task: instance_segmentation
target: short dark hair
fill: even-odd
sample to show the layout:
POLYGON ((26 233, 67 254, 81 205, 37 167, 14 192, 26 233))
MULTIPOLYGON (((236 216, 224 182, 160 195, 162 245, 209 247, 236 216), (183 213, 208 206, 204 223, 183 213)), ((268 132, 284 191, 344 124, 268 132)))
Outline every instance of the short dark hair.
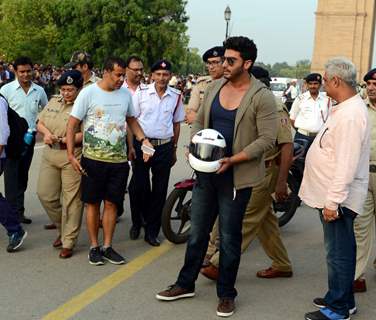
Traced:
POLYGON ((13 64, 15 70, 17 70, 18 66, 21 65, 30 65, 32 69, 33 68, 33 64, 31 59, 29 57, 23 56, 22 57, 18 57, 17 60, 16 58, 13 64))
POLYGON ((103 69, 106 71, 113 71, 114 69, 115 64, 121 67, 122 68, 126 68, 126 63, 123 58, 117 57, 110 57, 105 60, 103 69))
POLYGON ((139 56, 135 55, 132 55, 128 57, 126 61, 126 67, 129 67, 129 64, 133 61, 139 62, 143 63, 143 61, 139 56))
POLYGON ((257 55, 257 48, 254 42, 248 38, 246 37, 241 36, 237 36, 235 37, 231 37, 224 41, 223 46, 225 50, 227 49, 231 49, 239 52, 243 60, 252 60, 252 66, 255 61, 256 61, 257 55))

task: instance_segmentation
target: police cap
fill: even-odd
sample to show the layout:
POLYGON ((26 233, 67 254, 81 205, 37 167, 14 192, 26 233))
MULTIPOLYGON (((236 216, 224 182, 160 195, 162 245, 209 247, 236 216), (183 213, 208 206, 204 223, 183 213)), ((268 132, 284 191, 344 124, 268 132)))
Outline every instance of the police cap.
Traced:
POLYGON ((79 89, 83 86, 83 78, 81 72, 80 72, 77 70, 71 70, 64 72, 60 78, 58 79, 57 84, 60 87, 64 85, 72 85, 79 89))
POLYGON ((204 62, 208 62, 207 61, 209 58, 222 57, 224 56, 224 51, 225 51, 223 47, 221 46, 216 46, 208 50, 203 54, 202 58, 204 62))
POLYGON ((151 72, 154 72, 158 70, 164 70, 171 71, 172 66, 170 62, 164 59, 161 59, 154 63, 151 68, 151 72))
POLYGON ((372 80, 376 80, 376 68, 375 68, 371 70, 364 76, 363 80, 365 81, 372 80))
POLYGON ((270 78, 268 70, 265 69, 259 66, 253 66, 251 70, 251 74, 256 78, 259 79, 263 78, 268 80, 271 81, 272 79, 270 78))
POLYGON ((320 83, 321 85, 322 81, 322 77, 321 74, 317 73, 310 73, 312 74, 308 74, 304 79, 307 83, 310 82, 316 81, 320 83))
POLYGON ((91 55, 84 51, 75 51, 72 55, 69 63, 67 63, 64 67, 68 69, 73 68, 79 64, 83 65, 84 64, 91 64, 91 55))

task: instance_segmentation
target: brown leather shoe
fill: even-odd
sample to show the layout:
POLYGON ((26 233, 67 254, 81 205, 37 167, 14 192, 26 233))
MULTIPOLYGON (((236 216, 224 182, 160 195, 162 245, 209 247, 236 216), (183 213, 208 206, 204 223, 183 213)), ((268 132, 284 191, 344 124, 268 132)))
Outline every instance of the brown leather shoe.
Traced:
POLYGON ((258 271, 256 275, 257 277, 262 278, 268 278, 287 277, 292 277, 293 273, 292 271, 282 271, 269 267, 269 268, 262 270, 258 271))
POLYGON ((178 286, 178 285, 175 284, 170 286, 167 289, 156 294, 156 298, 159 300, 166 301, 172 301, 184 298, 194 297, 196 295, 195 294, 194 290, 185 289, 178 286))
POLYGON ((56 225, 53 223, 49 224, 45 224, 44 227, 45 230, 50 230, 57 229, 56 225))
POLYGON ((204 276, 211 280, 215 281, 218 279, 219 275, 219 269, 213 265, 211 264, 209 264, 209 266, 202 268, 201 267, 200 273, 204 276))
POLYGON ((53 242, 53 246, 54 248, 58 248, 62 246, 62 243, 61 238, 59 235, 58 238, 53 242))
POLYGON ((358 279, 353 281, 353 291, 358 293, 362 292, 366 292, 367 290, 366 284, 366 280, 362 278, 360 278, 358 279))
POLYGON ((235 304, 234 299, 230 298, 220 298, 219 303, 217 309, 217 316, 222 317, 228 317, 232 315, 233 315, 235 308, 235 304))
POLYGON ((66 259, 71 257, 73 253, 73 250, 68 248, 62 248, 62 250, 60 252, 59 257, 63 259, 66 259))

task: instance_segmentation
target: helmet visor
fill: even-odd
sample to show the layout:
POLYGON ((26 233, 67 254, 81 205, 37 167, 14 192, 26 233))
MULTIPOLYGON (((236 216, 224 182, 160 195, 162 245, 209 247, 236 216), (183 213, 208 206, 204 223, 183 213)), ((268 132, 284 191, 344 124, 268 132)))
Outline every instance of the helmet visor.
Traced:
POLYGON ((189 150, 190 153, 196 158, 200 160, 207 161, 216 161, 222 159, 225 155, 225 148, 217 146, 211 144, 199 143, 190 143, 189 150))

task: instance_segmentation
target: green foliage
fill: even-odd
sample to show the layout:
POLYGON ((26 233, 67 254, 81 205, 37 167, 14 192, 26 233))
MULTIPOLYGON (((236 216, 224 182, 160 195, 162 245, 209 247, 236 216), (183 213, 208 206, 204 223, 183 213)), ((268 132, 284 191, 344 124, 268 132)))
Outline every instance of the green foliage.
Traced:
MULTIPOLYGON (((20 55, 28 55, 36 61, 61 65, 68 61, 73 51, 82 49, 91 53, 96 64, 100 66, 106 56, 115 55, 125 58, 131 54, 136 54, 144 58, 146 68, 158 59, 163 58, 171 60, 176 71, 182 71, 187 50, 188 38, 186 34, 188 18, 185 11, 186 0, 40 0, 0 0, 0 41, 7 46, 1 45, 0 54, 4 55, 8 61, 20 55)), ((188 59, 194 61, 195 56, 188 59)))
POLYGON ((277 63, 273 64, 272 66, 269 64, 265 64, 261 62, 257 63, 256 64, 268 70, 270 74, 271 77, 285 77, 301 79, 305 77, 306 75, 310 73, 310 70, 311 64, 309 60, 301 60, 297 61, 295 66, 290 66, 287 62, 277 63))

